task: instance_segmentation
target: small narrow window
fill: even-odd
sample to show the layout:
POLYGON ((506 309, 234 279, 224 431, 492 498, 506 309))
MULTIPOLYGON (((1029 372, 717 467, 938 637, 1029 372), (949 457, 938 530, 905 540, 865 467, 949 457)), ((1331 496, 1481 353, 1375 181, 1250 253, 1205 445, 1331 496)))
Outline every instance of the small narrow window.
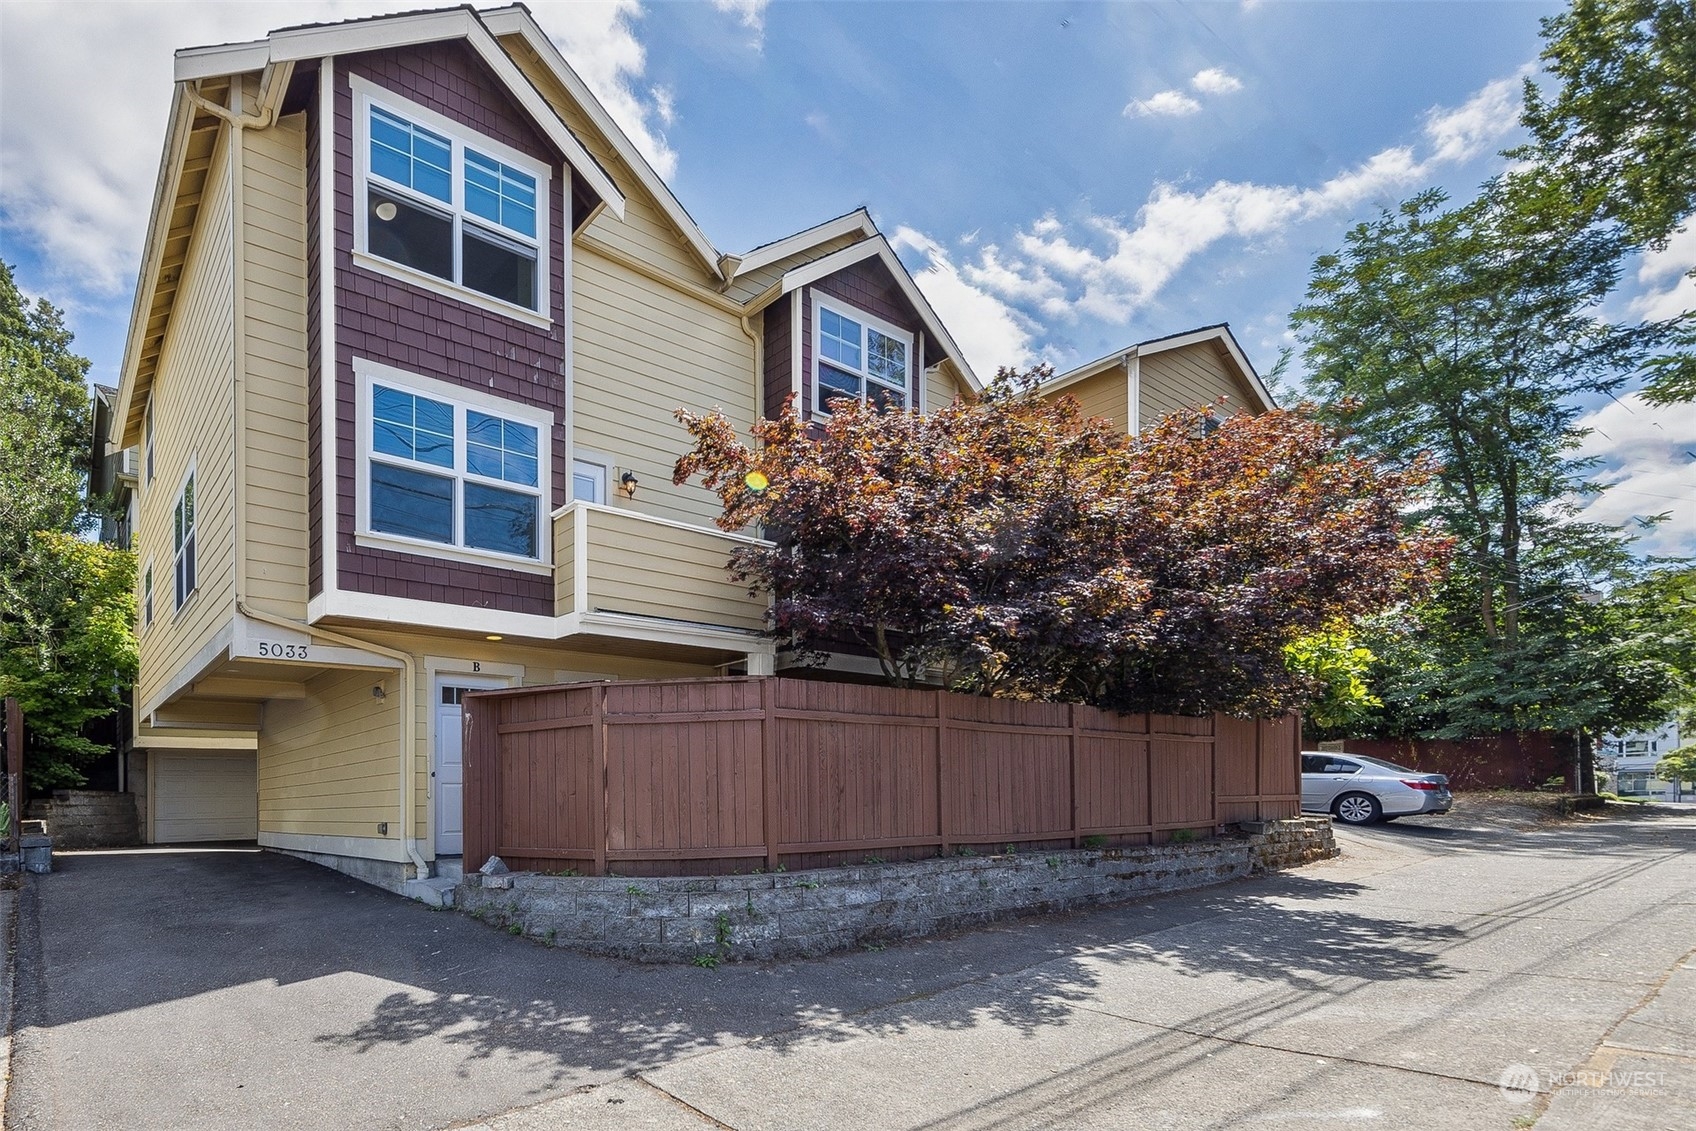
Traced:
POLYGON ((154 579, 152 562, 150 560, 143 572, 142 595, 142 627, 146 628, 152 624, 154 617, 154 579))
POLYGON ((573 461, 573 500, 601 504, 605 502, 605 496, 607 475, 605 465, 579 459, 573 461))
POLYGON ((174 547, 175 607, 180 610, 197 587, 196 564, 195 472, 191 469, 174 508, 174 547))
POLYGON ((144 481, 145 485, 151 485, 154 477, 155 463, 153 397, 149 395, 146 406, 144 417, 144 481))

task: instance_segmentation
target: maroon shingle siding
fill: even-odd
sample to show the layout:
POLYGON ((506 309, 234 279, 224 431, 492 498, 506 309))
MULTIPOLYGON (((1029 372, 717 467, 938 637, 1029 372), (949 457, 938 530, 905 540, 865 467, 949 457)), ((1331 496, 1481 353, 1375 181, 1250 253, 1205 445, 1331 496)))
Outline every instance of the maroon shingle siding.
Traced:
POLYGON ((789 396, 793 389, 792 378, 793 367, 792 296, 786 294, 768 306, 763 313, 764 387, 764 416, 774 419, 781 410, 784 399, 789 396))
MULTIPOLYGON (((916 348, 924 323, 880 258, 872 257, 851 265, 802 289, 802 392, 801 401, 806 407, 805 415, 812 416, 813 394, 813 293, 817 291, 913 334, 916 348)), ((924 365, 935 364, 939 358, 935 345, 926 338, 924 365)))
POLYGON ((553 615, 552 577, 356 545, 355 538, 356 474, 355 356, 552 411, 553 494, 542 502, 549 511, 567 502, 569 479, 565 465, 566 276, 564 271, 565 199, 571 180, 560 156, 535 129, 498 80, 463 43, 451 42, 351 56, 337 62, 335 87, 337 528, 335 542, 338 584, 343 590, 532 614, 553 615), (551 166, 548 267, 552 327, 546 330, 408 284, 353 264, 353 100, 346 75, 352 73, 551 166))

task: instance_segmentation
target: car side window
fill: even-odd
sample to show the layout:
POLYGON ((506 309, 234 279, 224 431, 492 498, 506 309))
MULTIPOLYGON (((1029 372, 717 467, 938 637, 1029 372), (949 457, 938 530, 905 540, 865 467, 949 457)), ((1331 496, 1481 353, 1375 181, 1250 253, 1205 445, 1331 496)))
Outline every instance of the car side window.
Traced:
POLYGON ((1331 760, 1325 766, 1322 772, 1337 774, 1352 774, 1358 772, 1361 768, 1359 764, 1347 761, 1337 760, 1331 760))
POLYGON ((1323 772, 1324 758, 1311 755, 1303 755, 1301 761, 1302 765, 1301 768, 1303 773, 1316 773, 1323 772))

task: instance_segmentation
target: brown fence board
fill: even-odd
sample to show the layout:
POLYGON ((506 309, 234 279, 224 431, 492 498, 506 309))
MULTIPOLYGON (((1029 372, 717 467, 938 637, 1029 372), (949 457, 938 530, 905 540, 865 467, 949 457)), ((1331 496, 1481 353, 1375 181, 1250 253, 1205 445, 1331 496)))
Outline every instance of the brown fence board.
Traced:
POLYGON ((1092 707, 979 698, 935 691, 775 678, 726 677, 718 679, 633 681, 475 692, 466 696, 466 866, 473 869, 497 851, 513 868, 552 868, 566 861, 598 874, 610 865, 639 874, 745 869, 749 860, 795 867, 846 860, 873 853, 912 857, 967 845, 1063 845, 1101 836, 1122 843, 1161 839, 1171 830, 1291 814, 1299 808, 1299 727, 1295 718, 1268 720, 1112 714, 1092 707))

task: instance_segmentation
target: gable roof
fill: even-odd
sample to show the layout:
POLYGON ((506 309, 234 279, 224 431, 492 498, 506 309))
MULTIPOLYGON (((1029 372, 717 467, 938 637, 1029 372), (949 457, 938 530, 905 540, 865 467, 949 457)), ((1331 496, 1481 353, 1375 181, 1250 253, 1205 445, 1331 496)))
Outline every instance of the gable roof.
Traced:
POLYGON ((1133 357, 1145 356, 1211 341, 1219 346, 1259 401, 1261 411, 1277 408, 1276 403, 1232 333, 1228 323, 1220 323, 1155 338, 1133 344, 1066 372, 1044 383, 1039 390, 1044 394, 1056 392, 1124 363, 1133 357))
POLYGON ((284 28, 254 42, 184 49, 176 52, 175 77, 179 83, 258 70, 266 67, 329 56, 394 48, 455 39, 464 40, 506 87, 512 97, 614 213, 622 218, 625 198, 606 171, 599 165, 512 61, 476 9, 464 7, 284 28))
MULTIPOLYGON (((882 262, 923 322, 926 331, 955 365, 973 392, 981 392, 984 386, 972 370, 964 355, 884 236, 876 234, 869 238, 790 269, 765 291, 748 302, 744 309, 748 315, 758 312, 784 295, 867 259, 876 258, 882 262)), ((835 223, 860 215, 853 212, 835 223)), ((793 240, 809 233, 799 233, 793 240)))
POLYGON ((738 256, 727 255, 720 261, 725 264, 727 283, 739 275, 749 273, 832 240, 857 233, 867 238, 878 235, 878 231, 867 209, 863 207, 804 230, 758 246, 738 256))

